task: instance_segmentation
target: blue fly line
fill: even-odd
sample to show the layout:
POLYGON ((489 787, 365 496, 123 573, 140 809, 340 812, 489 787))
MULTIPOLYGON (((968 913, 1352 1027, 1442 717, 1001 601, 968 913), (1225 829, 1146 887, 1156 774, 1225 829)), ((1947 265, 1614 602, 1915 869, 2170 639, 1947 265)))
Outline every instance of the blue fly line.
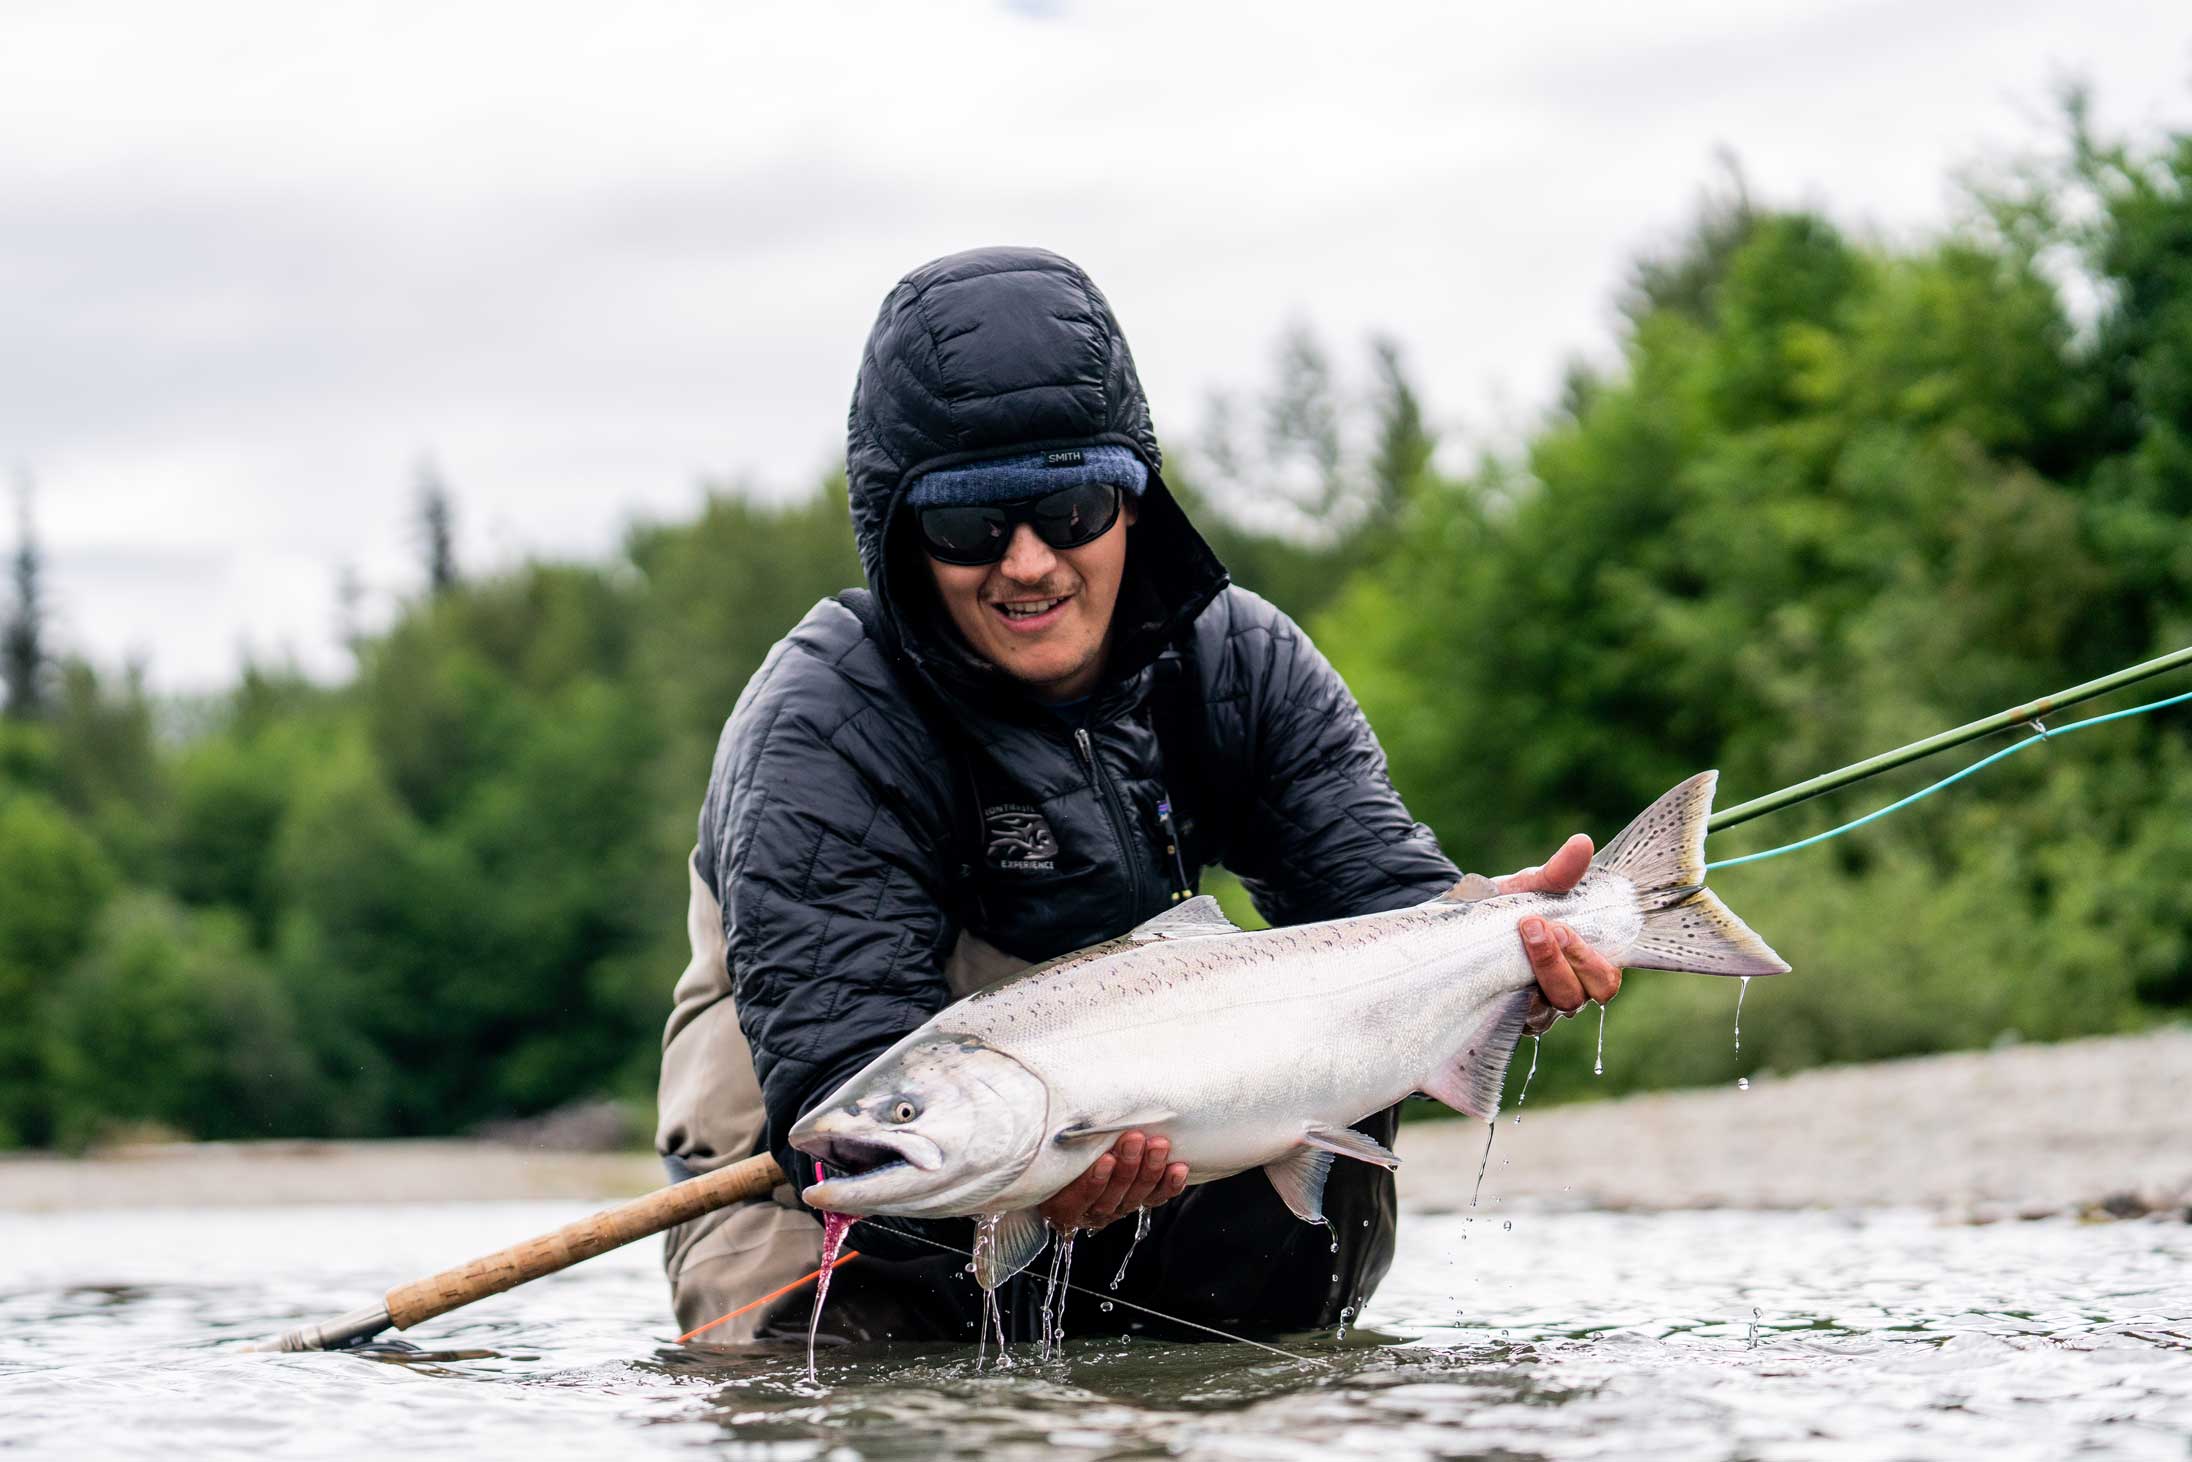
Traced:
POLYGON ((1807 848, 1855 830, 1913 804, 2031 746, 2079 730, 2156 711, 2192 700, 2192 691, 2168 698, 2078 721, 2051 730, 2034 720, 2035 734, 2010 745, 1906 797, 1842 825, 1789 844, 1746 855, 1705 863, 1707 871, 1739 866, 1807 848))

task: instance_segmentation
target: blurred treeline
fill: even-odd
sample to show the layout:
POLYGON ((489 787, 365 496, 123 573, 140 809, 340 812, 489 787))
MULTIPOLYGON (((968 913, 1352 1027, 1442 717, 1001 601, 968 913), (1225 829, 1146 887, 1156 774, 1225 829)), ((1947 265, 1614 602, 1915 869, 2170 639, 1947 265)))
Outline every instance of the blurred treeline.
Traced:
MULTIPOLYGON (((1395 781, 1461 864, 1493 873, 1537 861, 1576 827, 1602 837, 1695 768, 1720 766, 1726 804, 2192 640, 2192 137, 2104 144, 2073 105, 2061 154, 1995 176, 1945 236, 1903 244, 1856 239, 1817 214, 1758 206, 1733 179, 1706 200, 1688 237, 1640 262, 1621 305, 1620 364, 1573 371, 1563 400, 1520 446, 1451 470, 1398 352, 1374 344, 1360 389, 1306 333, 1288 339, 1268 388, 1213 410, 1204 440, 1174 444, 1172 477, 1237 577, 1301 617, 1352 682, 1391 754, 1395 781)), ((424 586, 386 632, 355 638, 356 676, 332 688, 260 667, 215 701, 171 706, 44 645, 37 549, 25 536, 4 652, 9 716, 0 733, 0 1144, 72 1144, 146 1124, 200 1136, 434 1134, 607 1092, 644 1100, 684 940, 684 862, 718 727, 768 646, 820 596, 859 579, 839 481, 782 506, 719 493, 693 522, 639 525, 611 564, 542 564, 470 581, 450 551, 450 495, 436 482, 423 493, 424 586)), ((2192 1004, 2192 738, 2166 713, 2039 749, 1936 801, 1828 848, 1721 874, 1715 884, 1799 969, 1750 993, 1740 1057, 1731 1049, 1729 981, 1639 974, 1611 1012, 1603 1082, 1589 1076, 1591 1029, 1556 1031, 1531 1101, 1813 1063, 2127 1028, 2192 1004)), ((1933 764, 1716 839, 1720 857, 1810 833, 1949 769, 1933 764)))

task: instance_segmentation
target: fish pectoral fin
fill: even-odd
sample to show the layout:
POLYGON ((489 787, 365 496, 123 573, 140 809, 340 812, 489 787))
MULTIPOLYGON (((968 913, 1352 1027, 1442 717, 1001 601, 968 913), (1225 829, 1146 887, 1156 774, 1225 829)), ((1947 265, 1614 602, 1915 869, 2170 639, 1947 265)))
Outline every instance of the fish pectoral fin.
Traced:
POLYGON ((1304 1145, 1289 1150, 1284 1156, 1264 1166, 1263 1170, 1286 1205, 1298 1218, 1311 1223, 1325 1223, 1322 1204, 1326 1178, 1335 1159, 1331 1151, 1319 1147, 1304 1145))
POLYGON ((1227 917, 1215 898, 1201 894, 1172 907, 1128 931, 1124 938, 1138 942, 1153 940, 1210 937, 1244 932, 1227 917))
POLYGON ((1148 1108, 1116 1120, 1104 1121, 1087 1120, 1073 1123, 1059 1130, 1052 1140, 1059 1145, 1065 1145, 1096 1137, 1107 1136, 1153 1126, 1176 1118, 1179 1114, 1169 1109, 1148 1108))
POLYGON ((1419 1085, 1422 1091, 1460 1112, 1487 1120, 1497 1115, 1510 1060, 1525 1028, 1535 990, 1535 985, 1500 998, 1484 1015, 1453 1056, 1419 1085))
POLYGON ((1031 1207, 998 1215, 985 1243, 978 1237, 973 1256, 976 1279, 984 1290, 993 1290, 1024 1269, 1040 1255, 1049 1242, 1049 1225, 1036 1208, 1031 1207))
POLYGON ((1351 1128, 1315 1126, 1304 1132, 1303 1141, 1311 1147, 1376 1165, 1392 1170, 1401 1165, 1399 1157, 1377 1140, 1351 1128))

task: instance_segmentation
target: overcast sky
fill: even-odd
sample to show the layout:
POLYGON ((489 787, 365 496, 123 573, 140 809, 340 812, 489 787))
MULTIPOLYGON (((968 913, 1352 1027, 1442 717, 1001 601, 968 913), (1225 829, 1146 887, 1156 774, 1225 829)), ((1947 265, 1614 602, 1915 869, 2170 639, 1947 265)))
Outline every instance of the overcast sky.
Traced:
POLYGON ((110 664, 140 654, 163 689, 219 685, 249 651, 337 674, 335 586, 347 565, 383 608, 418 585, 412 477, 429 453, 457 492, 466 562, 481 569, 527 554, 607 556, 630 519, 690 513, 707 481, 800 491, 838 457, 857 348, 891 282, 922 259, 982 243, 1041 243, 1084 263, 1119 310, 1167 439, 1191 437, 1211 389, 1254 387, 1291 320, 1352 353, 1371 329, 1398 336, 1440 421, 1466 437, 1516 430, 1550 399, 1567 357, 1605 351, 1627 260, 1678 229, 1729 146, 1764 201, 1821 204, 1846 224, 1905 239, 1949 217, 1956 168, 2048 141, 2061 80, 2092 81, 2106 122, 2144 131, 2192 118, 2192 11, 2152 0, 1465 5, 932 3, 165 3, 5 0, 0 29, 0 462, 32 473, 64 645, 110 664))

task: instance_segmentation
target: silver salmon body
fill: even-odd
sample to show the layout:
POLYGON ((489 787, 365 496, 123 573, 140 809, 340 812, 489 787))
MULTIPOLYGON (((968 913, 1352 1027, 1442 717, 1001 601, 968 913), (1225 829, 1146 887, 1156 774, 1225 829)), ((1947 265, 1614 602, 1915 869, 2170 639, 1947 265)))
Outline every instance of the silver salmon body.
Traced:
POLYGON ((1319 1222, 1325 1175, 1336 1156, 1395 1166, 1399 1159, 1351 1125, 1419 1091, 1482 1119, 1496 1114, 1509 1062, 1530 1011, 1535 982, 1516 928, 1530 914, 1564 922, 1616 965, 1744 976, 1785 972, 1789 967, 1703 886, 1703 837, 1718 774, 1705 771, 1671 790, 1607 845, 1569 894, 1501 893, 1480 876, 1413 908, 1282 929, 1241 932, 1208 896, 1190 900, 1116 939, 1044 964, 947 1007, 844 1084, 792 1128, 790 1143, 841 1173, 805 1190, 809 1206, 852 1215, 999 1216, 993 1241, 978 1247, 977 1277, 992 1288, 1042 1252, 1048 1233, 1033 1209, 1081 1174, 1125 1130, 1166 1137, 1195 1184, 1262 1167, 1297 1216, 1319 1222))

